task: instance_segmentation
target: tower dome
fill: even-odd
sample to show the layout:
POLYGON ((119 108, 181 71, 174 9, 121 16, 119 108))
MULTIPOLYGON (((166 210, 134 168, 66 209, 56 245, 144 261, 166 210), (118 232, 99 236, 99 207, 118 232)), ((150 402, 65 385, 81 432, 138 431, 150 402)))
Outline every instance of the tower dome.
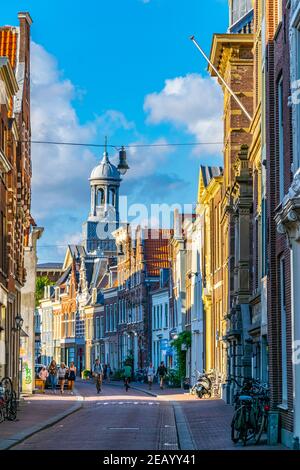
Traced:
POLYGON ((93 181, 97 182, 111 180, 116 181, 120 181, 121 177, 119 172, 116 166, 111 163, 108 157, 108 153, 106 151, 103 153, 103 157, 99 165, 96 166, 92 171, 89 179, 92 185, 93 181))

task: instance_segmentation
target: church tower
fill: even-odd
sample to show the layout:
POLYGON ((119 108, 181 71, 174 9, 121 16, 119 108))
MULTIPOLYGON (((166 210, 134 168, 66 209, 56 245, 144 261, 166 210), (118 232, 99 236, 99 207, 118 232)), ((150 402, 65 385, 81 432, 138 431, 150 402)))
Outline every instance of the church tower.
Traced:
POLYGON ((114 255, 116 251, 115 242, 111 233, 119 227, 119 191, 121 180, 121 176, 128 170, 125 151, 123 147, 120 152, 120 161, 118 167, 112 164, 109 159, 107 149, 107 144, 101 161, 92 171, 89 179, 90 183, 91 197, 90 211, 88 219, 83 225, 83 245, 87 253, 108 256, 114 255))

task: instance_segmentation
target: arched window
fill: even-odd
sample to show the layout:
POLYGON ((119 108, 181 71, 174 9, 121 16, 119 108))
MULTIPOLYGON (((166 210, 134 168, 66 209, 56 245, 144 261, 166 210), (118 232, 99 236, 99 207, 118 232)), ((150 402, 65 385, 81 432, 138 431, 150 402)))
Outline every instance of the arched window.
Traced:
POLYGON ((116 193, 114 188, 110 188, 109 191, 109 202, 114 208, 116 204, 116 193))
POLYGON ((97 192, 97 206, 99 206, 104 205, 105 199, 105 195, 104 190, 103 188, 99 188, 97 192))

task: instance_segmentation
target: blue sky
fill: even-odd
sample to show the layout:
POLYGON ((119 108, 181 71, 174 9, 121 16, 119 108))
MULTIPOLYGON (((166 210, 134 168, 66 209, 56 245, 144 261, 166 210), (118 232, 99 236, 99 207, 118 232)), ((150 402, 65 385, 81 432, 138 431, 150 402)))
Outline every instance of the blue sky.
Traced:
MULTIPOLYGON (((205 62, 188 38, 194 33, 203 48, 209 53, 213 33, 226 31, 228 24, 228 0, 108 0, 23 1, 11 0, 1 5, 1 24, 18 24, 17 11, 29 11, 33 19, 32 32, 32 133, 34 139, 102 143, 106 133, 111 144, 194 142, 220 142, 222 138, 222 98, 220 88, 207 74, 205 62)), ((63 258, 66 243, 79 241, 82 223, 89 213, 89 174, 101 156, 102 149, 32 145, 33 169, 33 196, 32 213, 38 224, 46 228, 40 241, 39 262, 55 261, 63 258)), ((204 146, 172 148, 165 147, 145 148, 127 152, 131 169, 125 177, 122 186, 122 193, 128 195, 130 202, 145 203, 192 203, 196 200, 199 164, 222 164, 221 145, 204 146)))

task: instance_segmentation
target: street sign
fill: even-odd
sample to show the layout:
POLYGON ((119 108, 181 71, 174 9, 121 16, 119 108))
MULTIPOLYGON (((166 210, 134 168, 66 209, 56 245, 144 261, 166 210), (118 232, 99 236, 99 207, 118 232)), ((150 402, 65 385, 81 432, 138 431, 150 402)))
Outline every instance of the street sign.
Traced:
POLYGON ((169 343, 168 339, 161 339, 160 342, 160 349, 165 351, 166 350, 168 349, 169 343))

